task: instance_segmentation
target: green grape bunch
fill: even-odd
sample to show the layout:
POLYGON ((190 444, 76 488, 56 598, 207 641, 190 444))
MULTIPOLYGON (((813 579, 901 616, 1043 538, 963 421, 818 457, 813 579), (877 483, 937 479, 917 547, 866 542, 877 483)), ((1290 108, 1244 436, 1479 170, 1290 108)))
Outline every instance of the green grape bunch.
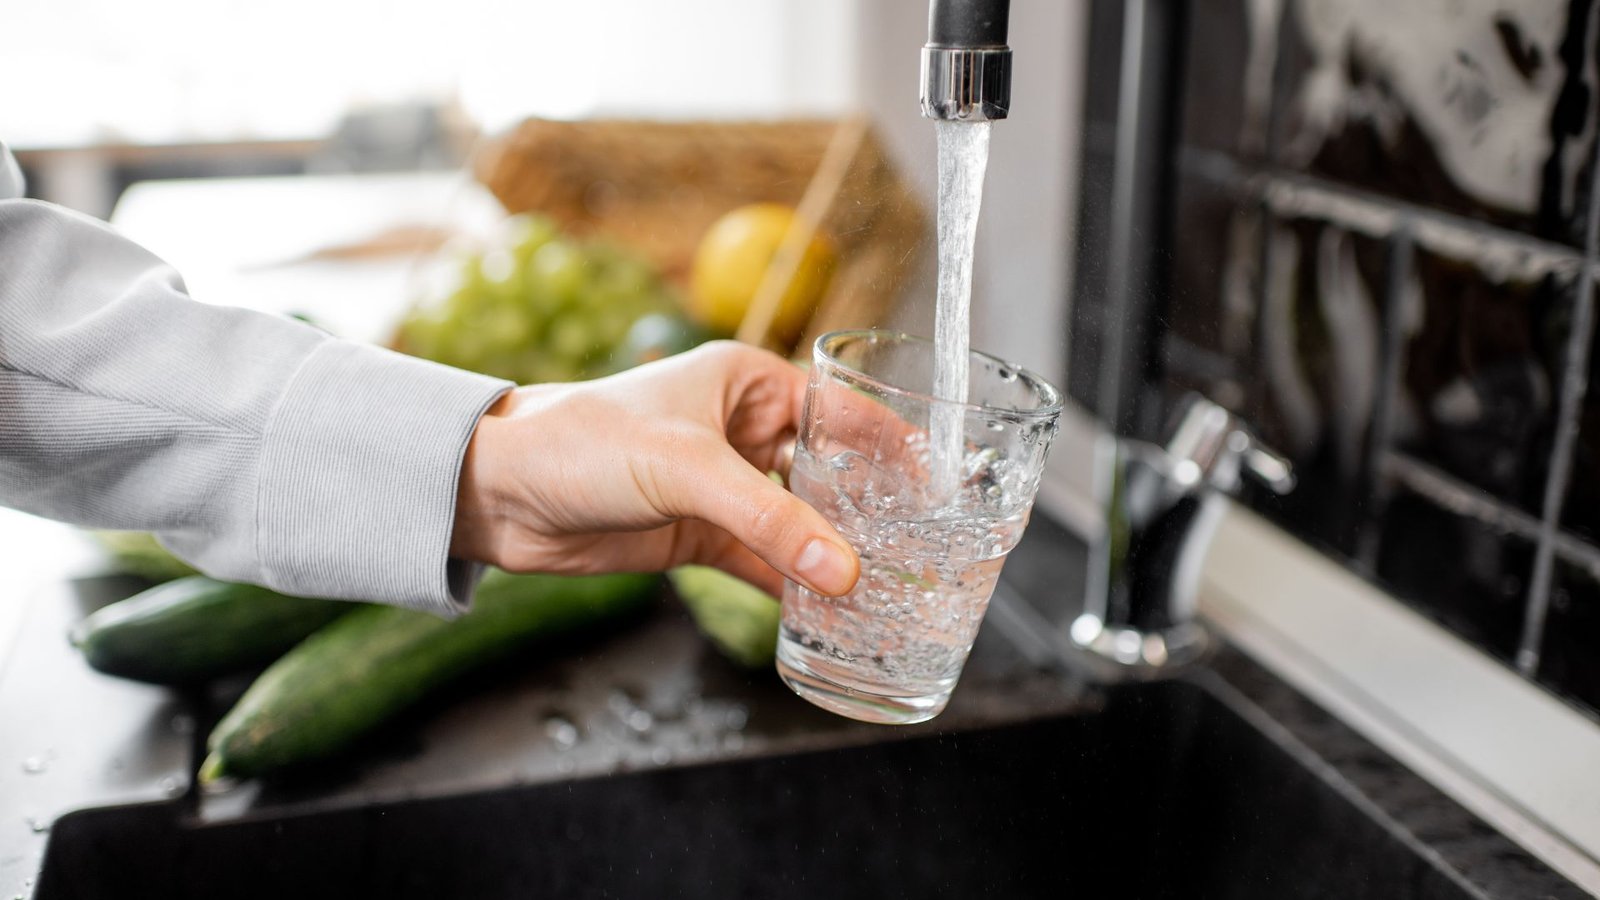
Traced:
POLYGON ((401 325, 395 343, 398 350, 445 364, 523 383, 583 380, 623 368, 622 355, 635 325, 643 319, 665 316, 682 321, 681 305, 674 290, 649 263, 616 245, 564 235, 550 219, 519 214, 508 219, 498 238, 477 252, 462 254, 447 285, 412 311, 401 325))

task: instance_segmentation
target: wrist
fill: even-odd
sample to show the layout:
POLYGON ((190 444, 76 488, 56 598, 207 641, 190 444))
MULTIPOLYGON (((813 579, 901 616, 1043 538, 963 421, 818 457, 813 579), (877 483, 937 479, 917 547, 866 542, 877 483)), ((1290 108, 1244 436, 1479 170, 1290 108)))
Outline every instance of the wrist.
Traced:
POLYGON ((500 535, 505 521, 501 487, 503 467, 500 463, 506 421, 497 413, 506 406, 509 395, 495 404, 479 421, 469 441, 463 460, 458 482, 450 551, 451 557, 492 564, 499 564, 500 535))

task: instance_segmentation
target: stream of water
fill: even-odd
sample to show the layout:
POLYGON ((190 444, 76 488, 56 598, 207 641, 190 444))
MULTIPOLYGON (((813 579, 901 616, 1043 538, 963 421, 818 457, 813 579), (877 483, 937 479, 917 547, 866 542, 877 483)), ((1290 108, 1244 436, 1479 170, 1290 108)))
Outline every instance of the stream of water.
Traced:
MULTIPOLYGON (((974 245, 990 145, 991 123, 937 120, 936 126, 938 161, 937 234, 938 269, 933 396, 964 404, 967 400, 969 375, 970 312, 974 245)), ((957 493, 964 452, 962 407, 938 403, 930 413, 930 467, 934 497, 953 498, 957 493)))

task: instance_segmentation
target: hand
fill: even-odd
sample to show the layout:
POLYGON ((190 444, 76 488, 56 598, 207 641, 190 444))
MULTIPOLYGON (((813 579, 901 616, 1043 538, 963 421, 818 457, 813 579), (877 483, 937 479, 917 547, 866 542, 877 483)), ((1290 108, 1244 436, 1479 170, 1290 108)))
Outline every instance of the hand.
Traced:
POLYGON ((793 439, 805 392, 805 374, 775 354, 730 342, 717 342, 672 358, 592 382, 530 386, 511 392, 482 418, 468 446, 460 482, 451 554, 511 570, 574 574, 619 571, 656 571, 686 563, 713 565, 777 594, 785 575, 827 596, 851 590, 860 572, 856 554, 821 515, 763 474, 786 466, 783 450, 793 439))

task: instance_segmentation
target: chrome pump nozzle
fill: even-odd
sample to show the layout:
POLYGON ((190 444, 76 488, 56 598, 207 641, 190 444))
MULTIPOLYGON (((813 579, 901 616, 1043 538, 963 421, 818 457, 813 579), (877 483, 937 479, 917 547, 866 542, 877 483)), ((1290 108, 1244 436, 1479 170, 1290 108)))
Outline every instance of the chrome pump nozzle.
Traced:
POLYGON ((1010 99, 1011 51, 1007 45, 1009 0, 930 0, 929 40, 922 50, 920 102, 924 117, 947 120, 991 120, 1007 118, 1010 99))

